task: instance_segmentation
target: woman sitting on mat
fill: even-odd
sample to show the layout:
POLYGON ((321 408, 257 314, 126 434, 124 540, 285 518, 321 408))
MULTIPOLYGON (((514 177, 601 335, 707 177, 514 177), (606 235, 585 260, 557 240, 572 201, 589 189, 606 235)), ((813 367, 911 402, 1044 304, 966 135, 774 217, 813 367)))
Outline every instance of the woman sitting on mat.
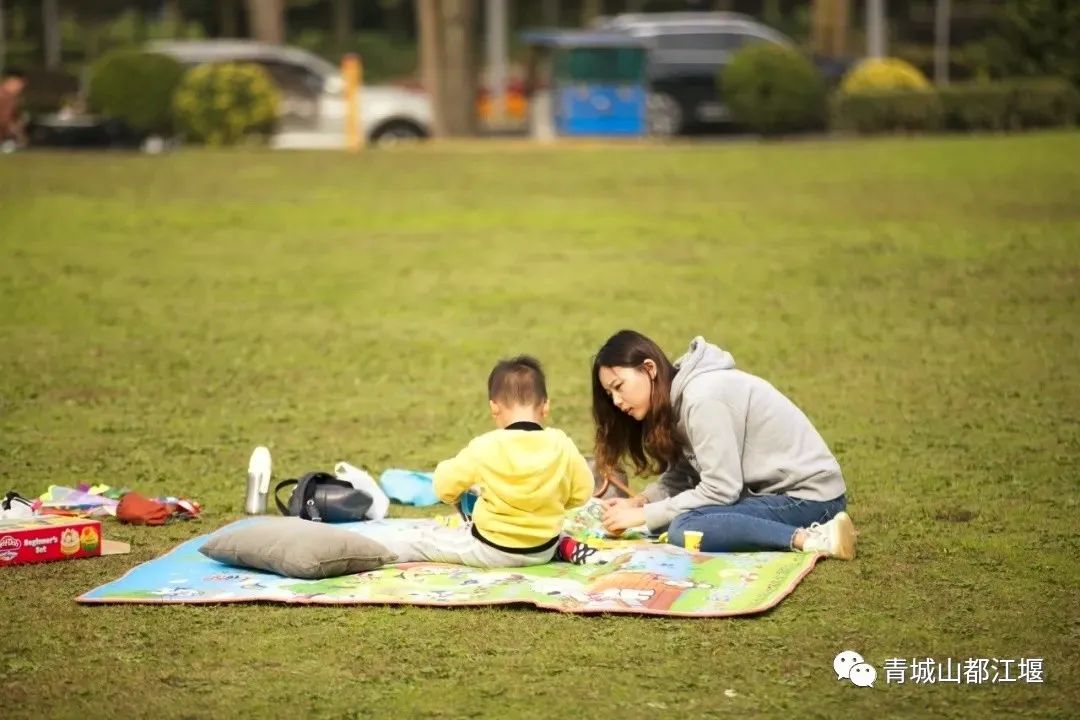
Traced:
POLYGON ((855 529, 846 512, 845 484, 838 462, 806 415, 789 399, 763 379, 737 369, 731 354, 697 336, 685 355, 672 364, 656 343, 639 333, 626 329, 613 335, 598 351, 592 366, 593 412, 596 428, 596 463, 601 474, 615 472, 627 454, 640 474, 651 468, 664 473, 635 498, 605 500, 604 526, 611 535, 645 523, 653 533, 667 528, 669 543, 683 545, 686 531, 701 532, 701 551, 785 550, 821 553, 847 560, 855 556, 855 529))

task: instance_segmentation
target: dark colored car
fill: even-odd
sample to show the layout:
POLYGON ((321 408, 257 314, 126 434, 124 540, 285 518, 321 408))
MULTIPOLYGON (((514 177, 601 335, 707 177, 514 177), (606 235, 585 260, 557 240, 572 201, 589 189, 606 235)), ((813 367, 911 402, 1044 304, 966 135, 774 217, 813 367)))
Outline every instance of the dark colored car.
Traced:
MULTIPOLYGON (((593 26, 598 30, 627 34, 645 42, 649 49, 649 78, 651 87, 647 113, 650 132, 655 135, 666 136, 718 129, 731 122, 730 112, 724 102, 717 75, 739 49, 751 44, 764 42, 794 48, 793 40, 746 15, 723 12, 677 12, 673 13, 631 13, 598 19, 593 26)), ((835 81, 846 69, 843 63, 815 62, 826 80, 835 81)))
POLYGON ((32 117, 28 127, 28 136, 31 147, 98 148, 138 148, 142 141, 140 135, 131 131, 121 122, 91 115, 56 113, 32 117))

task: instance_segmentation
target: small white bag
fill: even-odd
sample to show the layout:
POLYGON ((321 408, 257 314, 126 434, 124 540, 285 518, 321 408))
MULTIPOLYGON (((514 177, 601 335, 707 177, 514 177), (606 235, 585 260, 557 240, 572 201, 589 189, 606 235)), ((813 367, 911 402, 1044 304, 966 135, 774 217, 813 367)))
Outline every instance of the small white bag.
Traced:
POLYGON ((370 520, 381 520, 387 516, 390 502, 388 497, 369 473, 342 460, 334 466, 334 475, 339 479, 350 483, 355 488, 369 495, 372 499, 372 505, 364 516, 370 520))

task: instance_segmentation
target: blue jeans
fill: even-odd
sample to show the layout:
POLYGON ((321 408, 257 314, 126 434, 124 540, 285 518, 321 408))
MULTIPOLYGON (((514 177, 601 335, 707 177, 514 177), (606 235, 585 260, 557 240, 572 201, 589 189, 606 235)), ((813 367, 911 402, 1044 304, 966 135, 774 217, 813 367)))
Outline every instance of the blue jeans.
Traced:
POLYGON ((797 529, 806 527, 815 522, 824 523, 846 508, 846 499, 844 495, 828 501, 814 501, 782 495, 745 496, 732 505, 703 506, 678 515, 671 523, 668 530, 668 542, 683 547, 685 530, 703 532, 701 550, 705 552, 723 552, 761 550, 790 550, 793 536, 797 529))

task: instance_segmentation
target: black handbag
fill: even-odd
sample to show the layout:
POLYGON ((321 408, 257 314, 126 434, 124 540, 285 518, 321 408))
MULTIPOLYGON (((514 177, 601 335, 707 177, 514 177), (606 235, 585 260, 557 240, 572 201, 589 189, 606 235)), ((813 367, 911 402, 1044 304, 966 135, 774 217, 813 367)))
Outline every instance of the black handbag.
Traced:
POLYGON ((341 480, 326 472, 311 472, 298 479, 283 480, 276 485, 274 492, 274 499, 282 515, 293 516, 317 522, 349 522, 363 520, 372 503, 371 496, 355 487, 347 481, 341 480), (292 485, 296 486, 286 506, 279 497, 279 490, 292 485))

